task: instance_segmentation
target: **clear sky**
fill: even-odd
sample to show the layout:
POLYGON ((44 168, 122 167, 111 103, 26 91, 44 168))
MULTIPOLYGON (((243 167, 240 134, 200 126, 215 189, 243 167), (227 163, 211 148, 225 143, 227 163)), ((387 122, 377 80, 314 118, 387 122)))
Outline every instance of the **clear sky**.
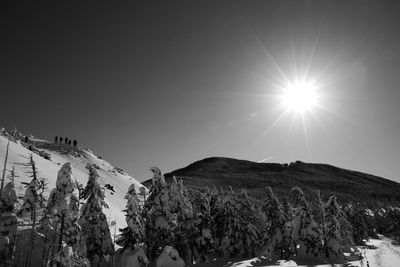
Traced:
POLYGON ((15 127, 26 133, 53 141, 55 134, 75 139, 84 147, 90 147, 109 161, 133 174, 139 180, 151 178, 150 166, 159 166, 165 173, 210 156, 224 156, 266 162, 291 162, 296 160, 330 164, 377 175, 400 182, 400 89, 400 4, 396 1, 280 1, 142 1, 123 5, 108 1, 50 3, 40 6, 35 1, 10 7, 1 2, 0 66, 1 80, 0 125, 9 129, 15 127), (296 77, 313 83, 316 99, 313 106, 303 112, 295 112, 282 106, 282 92, 288 84, 296 82, 296 77))

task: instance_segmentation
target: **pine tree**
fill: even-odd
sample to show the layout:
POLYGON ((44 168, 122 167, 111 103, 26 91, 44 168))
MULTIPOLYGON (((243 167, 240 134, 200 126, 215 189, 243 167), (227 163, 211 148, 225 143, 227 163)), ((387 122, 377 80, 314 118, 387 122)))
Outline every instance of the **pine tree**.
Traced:
POLYGON ((305 253, 314 255, 318 257, 320 249, 322 245, 321 232, 318 224, 314 221, 311 209, 304 196, 303 192, 300 188, 296 187, 291 190, 293 202, 294 213, 293 222, 292 241, 294 246, 293 248, 296 255, 305 253))
POLYGON ((143 218, 146 220, 145 229, 146 242, 148 250, 148 258, 151 260, 155 259, 161 252, 163 247, 166 245, 171 245, 175 238, 173 233, 176 226, 176 222, 171 213, 169 198, 169 191, 166 185, 165 179, 160 169, 156 167, 149 168, 153 172, 152 185, 149 196, 146 200, 143 210, 143 218))
POLYGON ((350 224, 352 225, 352 236, 355 244, 360 245, 365 245, 364 239, 366 241, 369 237, 369 232, 367 219, 367 215, 364 209, 358 206, 351 204, 349 204, 344 207, 344 211, 348 219, 350 224))
POLYGON ((346 215, 340 206, 339 213, 339 218, 338 218, 340 225, 340 232, 342 239, 342 244, 341 242, 342 250, 344 252, 350 253, 354 247, 354 241, 352 236, 353 228, 346 215))
POLYGON ((178 185, 175 175, 173 178, 173 182, 170 189, 170 201, 171 213, 174 214, 175 222, 176 226, 174 230, 174 234, 175 238, 174 243, 174 247, 178 250, 180 255, 184 258, 187 264, 192 264, 193 252, 193 247, 195 246, 196 238, 199 232, 195 224, 195 221, 192 204, 189 199, 187 189, 184 187, 182 179, 178 185))
POLYGON ((293 253, 292 246, 291 248, 292 242, 292 238, 294 230, 293 223, 293 216, 294 210, 292 204, 287 200, 289 199, 285 198, 283 200, 283 210, 284 218, 285 222, 283 232, 283 244, 282 244, 284 252, 284 256, 283 259, 288 260, 289 258, 293 253))
POLYGON ((266 225, 264 230, 263 241, 263 245, 265 252, 268 257, 278 258, 283 259, 285 250, 284 240, 285 230, 285 220, 283 208, 274 194, 271 187, 266 187, 266 197, 264 205, 262 209, 266 217, 266 225))
POLYGON ((238 195, 230 188, 229 190, 223 193, 222 200, 222 204, 220 208, 220 212, 216 214, 214 219, 217 226, 215 230, 215 235, 219 252, 226 257, 238 256, 243 257, 253 256, 258 248, 259 233, 255 223, 256 220, 254 216, 256 213, 252 204, 251 204, 245 191, 238 195))
POLYGON ((261 246, 260 238, 261 240, 261 234, 259 230, 260 226, 259 222, 258 213, 254 205, 254 200, 250 200, 246 190, 243 189, 238 197, 239 201, 239 215, 243 218, 244 226, 242 237, 243 241, 243 246, 240 255, 248 257, 255 257, 259 250, 261 246))
MULTIPOLYGON (((51 192, 48 201, 47 209, 42 222, 43 227, 48 226, 53 232, 59 230, 60 235, 57 250, 61 258, 61 251, 63 247, 63 241, 67 246, 71 246, 75 257, 80 258, 85 257, 85 248, 82 243, 81 238, 81 229, 77 222, 79 216, 79 212, 77 192, 75 181, 73 180, 71 164, 68 162, 62 166, 58 172, 56 183, 56 187, 51 192)), ((52 255, 54 249, 50 249, 52 255)), ((50 244, 54 246, 56 244, 50 244)))
POLYGON ((118 238, 116 242, 118 245, 122 246, 123 250, 128 249, 134 250, 136 245, 141 244, 144 240, 144 225, 141 213, 140 203, 139 200, 135 185, 133 183, 129 188, 125 198, 127 201, 127 205, 124 211, 126 213, 125 218, 127 225, 127 227, 120 229, 121 233, 120 237, 118 238))
POLYGON ((219 238, 218 246, 219 245, 218 249, 221 254, 228 257, 232 257, 239 254, 241 244, 237 242, 236 234, 240 234, 236 230, 237 226, 241 225, 240 221, 239 223, 240 218, 237 212, 237 199, 236 195, 230 187, 231 190, 228 191, 224 197, 223 195, 222 203, 221 212, 215 220, 217 224, 219 224, 221 228, 221 232, 220 232, 215 236, 219 238))
POLYGON ((342 253, 342 245, 341 247, 342 240, 340 232, 340 223, 338 219, 339 215, 339 206, 337 203, 335 196, 331 196, 327 202, 324 207, 326 214, 326 238, 325 236, 326 241, 326 245, 328 253, 327 257, 333 255, 337 256, 342 253))
POLYGON ((322 235, 323 243, 322 249, 325 256, 325 257, 329 257, 329 250, 327 244, 327 228, 326 219, 327 215, 326 214, 325 205, 321 197, 319 189, 317 192, 318 202, 318 206, 320 214, 320 223, 322 235))
POLYGON ((81 215, 78 221, 79 224, 82 228, 83 237, 85 238, 86 242, 87 256, 90 261, 94 263, 99 263, 104 255, 112 255, 114 252, 114 248, 106 217, 102 210, 102 207, 108 207, 104 200, 104 193, 98 181, 98 174, 96 170, 93 166, 90 166, 89 172, 89 180, 82 194, 83 199, 87 200, 81 209, 81 215))
POLYGON ((15 185, 14 180, 18 176, 15 170, 15 166, 14 165, 12 169, 10 172, 10 182, 9 182, 3 187, 1 191, 0 204, 0 209, 4 212, 14 212, 15 210, 15 205, 18 201, 15 189, 15 185))
POLYGON ((326 239, 326 248, 329 254, 326 256, 336 255, 334 256, 342 255, 343 252, 351 252, 351 248, 355 245, 352 238, 352 227, 348 220, 344 211, 342 210, 337 202, 336 196, 331 196, 325 205, 324 208, 326 215, 326 239))
POLYGON ((8 238, 10 244, 11 256, 9 260, 12 261, 13 259, 13 254, 15 246, 15 242, 17 237, 18 223, 17 217, 15 213, 15 205, 18 201, 15 189, 14 188, 14 178, 18 177, 15 171, 14 165, 10 173, 10 181, 3 188, 1 192, 0 203, 0 233, 8 238))
POLYGON ((45 184, 44 179, 39 179, 38 175, 38 171, 34 160, 32 154, 31 154, 29 158, 29 162, 23 165, 31 170, 29 172, 32 179, 28 185, 25 193, 23 204, 19 213, 30 212, 31 214, 32 225, 31 230, 31 236, 29 244, 29 249, 25 259, 25 265, 29 265, 31 263, 32 249, 34 245, 36 234, 37 209, 45 207, 45 200, 43 196, 43 193, 45 189, 45 184))
POLYGON ((213 227, 214 223, 213 219, 211 215, 211 207, 210 203, 211 191, 207 189, 206 191, 202 192, 199 189, 190 195, 195 196, 195 198, 193 201, 193 206, 197 232, 196 236, 194 237, 195 241, 195 247, 193 253, 196 262, 202 262, 207 260, 207 254, 211 252, 214 248, 214 244, 212 232, 213 227))

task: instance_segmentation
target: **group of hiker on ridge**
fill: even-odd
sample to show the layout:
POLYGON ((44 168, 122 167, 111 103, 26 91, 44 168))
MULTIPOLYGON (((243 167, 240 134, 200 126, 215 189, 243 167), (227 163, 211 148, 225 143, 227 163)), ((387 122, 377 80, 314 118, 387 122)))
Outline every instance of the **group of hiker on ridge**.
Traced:
POLYGON ((62 138, 64 137, 59 136, 61 137, 55 136, 55 143, 57 143, 62 144, 64 140, 64 143, 64 144, 71 145, 71 144, 76 147, 77 145, 77 141, 75 140, 72 141, 71 139, 68 139, 68 137, 65 137, 65 139, 62 138))

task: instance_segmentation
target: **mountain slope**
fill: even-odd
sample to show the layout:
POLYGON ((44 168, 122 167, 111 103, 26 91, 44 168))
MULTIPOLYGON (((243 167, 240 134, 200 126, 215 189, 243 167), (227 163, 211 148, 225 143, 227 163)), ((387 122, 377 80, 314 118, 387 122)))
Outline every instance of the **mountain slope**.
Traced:
MULTIPOLYGON (((124 197, 130 185, 134 183, 138 190, 143 185, 131 176, 120 169, 115 167, 95 154, 90 150, 63 144, 61 145, 38 139, 32 139, 25 143, 23 138, 10 136, 6 132, 0 135, 0 169, 3 170, 7 144, 10 138, 9 152, 6 176, 14 165, 18 176, 15 180, 15 184, 18 196, 22 198, 26 189, 22 182, 30 182, 31 179, 28 173, 30 169, 20 164, 28 163, 28 157, 32 154, 39 173, 39 177, 47 179, 48 184, 45 194, 46 200, 51 190, 55 187, 58 171, 64 163, 70 162, 72 167, 72 174, 78 182, 85 186, 88 180, 89 172, 86 168, 87 164, 95 164, 98 168, 99 180, 102 185, 110 184, 113 188, 115 192, 109 190, 105 190, 106 196, 105 200, 110 208, 103 210, 109 221, 116 221, 116 229, 125 227, 126 223, 122 211, 125 207, 126 203, 124 197), (41 157, 38 153, 42 154, 41 157), (49 157, 49 159, 44 158, 49 157)), ((5 184, 8 180, 6 177, 5 184)), ((113 234, 113 229, 110 228, 113 234)))
MULTIPOLYGON (((288 164, 266 163, 259 163, 248 161, 229 158, 217 157, 211 157, 193 163, 184 168, 176 170, 165 175, 168 183, 171 180, 173 175, 184 180, 185 185, 200 186, 213 186, 226 188, 231 185, 234 190, 245 188, 253 195, 258 196, 262 194, 266 186, 270 186, 279 194, 283 196, 288 193, 292 187, 297 186, 312 191, 316 189, 320 190, 322 195, 326 197, 333 194, 337 195, 341 200, 345 201, 349 200, 375 202, 387 202, 400 203, 400 184, 390 180, 367 174, 343 169, 329 165, 323 164, 315 164, 299 162, 288 164)), ((142 184, 148 185, 152 182, 148 180, 142 184)))

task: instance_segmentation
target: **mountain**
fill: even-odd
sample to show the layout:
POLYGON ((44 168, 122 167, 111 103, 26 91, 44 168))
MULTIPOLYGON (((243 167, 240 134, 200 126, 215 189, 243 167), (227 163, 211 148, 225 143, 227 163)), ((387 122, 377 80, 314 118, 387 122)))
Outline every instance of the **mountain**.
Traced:
MULTIPOLYGON (((310 194, 314 194, 314 190, 320 190, 322 196, 327 197, 334 194, 342 201, 349 201, 368 202, 373 204, 386 203, 400 203, 400 184, 390 180, 375 176, 359 172, 344 169, 325 164, 320 164, 306 163, 298 161, 288 164, 266 163, 258 163, 249 161, 230 158, 218 157, 211 157, 193 163, 183 168, 174 171, 165 175, 167 182, 171 182, 173 176, 183 180, 186 185, 198 187, 211 186, 226 188, 230 186, 235 190, 239 190, 243 188, 247 189, 248 193, 257 196, 261 196, 266 186, 271 186, 278 195, 283 196, 289 193, 290 189, 295 186, 299 186, 310 194)), ((152 183, 150 179, 142 183, 148 186, 152 183)))
MULTIPOLYGON (((88 164, 93 164, 97 170, 100 182, 104 188, 106 197, 104 201, 109 205, 109 209, 102 209, 107 217, 109 222, 116 221, 115 227, 117 230, 126 226, 124 214, 122 211, 126 205, 124 197, 130 185, 134 184, 137 190, 143 185, 130 175, 121 169, 114 166, 89 149, 83 149, 78 146, 55 143, 31 137, 25 143, 25 136, 16 131, 9 133, 3 129, 0 133, 0 168, 3 172, 3 169, 8 141, 9 143, 8 162, 6 170, 6 177, 8 177, 9 172, 14 166, 18 177, 15 178, 15 185, 21 205, 26 188, 26 183, 31 181, 29 174, 30 169, 22 165, 28 162, 29 155, 32 155, 39 173, 39 178, 45 178, 47 183, 47 188, 44 194, 47 200, 49 193, 55 186, 58 171, 64 163, 70 162, 72 167, 72 174, 78 182, 86 186, 89 175, 88 164)), ((8 178, 6 178, 4 183, 8 183, 8 178)), ((114 229, 110 228, 113 234, 114 229)))

